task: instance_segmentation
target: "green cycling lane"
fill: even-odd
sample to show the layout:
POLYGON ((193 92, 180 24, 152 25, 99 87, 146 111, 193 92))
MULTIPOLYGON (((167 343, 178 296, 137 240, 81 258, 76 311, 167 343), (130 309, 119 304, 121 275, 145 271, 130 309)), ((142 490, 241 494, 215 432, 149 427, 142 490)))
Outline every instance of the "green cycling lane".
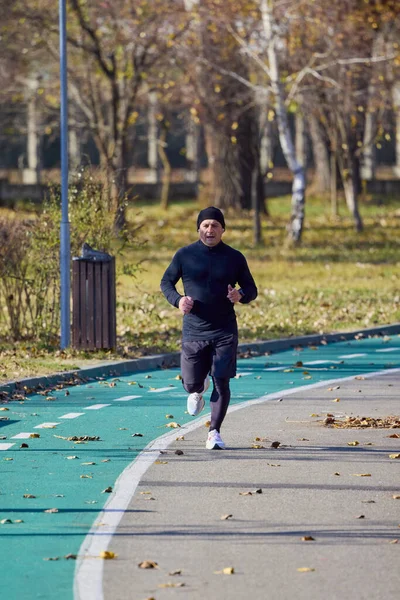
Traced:
MULTIPOLYGON (((175 422, 183 427, 192 420, 186 412, 186 397, 177 368, 138 372, 114 378, 96 378, 78 386, 61 387, 45 394, 29 395, 25 401, 2 402, 0 416, 0 547, 2 559, 2 595, 5 600, 45 599, 72 600, 75 559, 84 539, 107 500, 118 476, 151 441, 171 430, 167 427, 175 422), (80 439, 86 436, 99 439, 91 441, 67 439, 75 436, 80 439)), ((238 377, 231 381, 232 405, 291 388, 400 367, 400 336, 369 338, 293 349, 266 355, 238 359, 238 377)), ((265 435, 273 435, 265 423, 265 435)))

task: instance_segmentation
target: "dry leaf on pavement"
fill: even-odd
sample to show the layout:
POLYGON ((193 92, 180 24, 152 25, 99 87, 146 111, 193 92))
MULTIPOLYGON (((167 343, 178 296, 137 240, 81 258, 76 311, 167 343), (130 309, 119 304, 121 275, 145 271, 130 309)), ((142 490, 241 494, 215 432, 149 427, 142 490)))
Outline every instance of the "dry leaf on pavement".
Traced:
POLYGON ((138 567, 144 569, 151 569, 158 568, 158 563, 154 561, 145 560, 138 564, 138 567))

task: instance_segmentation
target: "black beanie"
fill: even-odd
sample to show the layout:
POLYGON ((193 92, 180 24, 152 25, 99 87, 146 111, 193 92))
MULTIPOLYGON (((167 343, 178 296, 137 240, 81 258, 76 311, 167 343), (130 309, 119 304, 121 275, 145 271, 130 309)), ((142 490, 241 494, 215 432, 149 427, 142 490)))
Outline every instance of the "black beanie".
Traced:
POLYGON ((200 227, 200 224, 205 220, 211 219, 218 221, 221 225, 224 230, 225 228, 225 222, 223 214, 219 208, 213 207, 208 207, 202 210, 201 210, 198 216, 197 221, 197 231, 200 227))

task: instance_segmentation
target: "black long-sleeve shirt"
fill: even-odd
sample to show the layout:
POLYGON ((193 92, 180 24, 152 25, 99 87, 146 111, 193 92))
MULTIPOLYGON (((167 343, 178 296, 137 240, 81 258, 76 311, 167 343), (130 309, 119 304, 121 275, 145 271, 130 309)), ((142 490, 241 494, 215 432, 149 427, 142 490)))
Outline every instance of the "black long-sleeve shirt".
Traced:
POLYGON ((184 294, 193 298, 194 305, 190 313, 184 315, 182 337, 183 341, 214 339, 220 335, 232 333, 237 334, 237 322, 233 303, 227 297, 229 284, 233 287, 238 284, 243 294, 241 303, 249 303, 257 297, 257 288, 246 261, 242 253, 221 241, 215 247, 209 247, 200 240, 178 250, 169 266, 166 270, 161 281, 161 291, 171 305, 178 307, 181 296, 175 286, 181 278, 184 289, 184 294))

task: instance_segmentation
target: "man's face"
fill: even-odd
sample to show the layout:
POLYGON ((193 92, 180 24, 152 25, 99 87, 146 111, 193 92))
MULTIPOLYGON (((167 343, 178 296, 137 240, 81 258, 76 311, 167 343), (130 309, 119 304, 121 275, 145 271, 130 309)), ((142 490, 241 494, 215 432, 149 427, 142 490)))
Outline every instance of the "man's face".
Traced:
POLYGON ((225 231, 222 226, 218 221, 212 219, 208 219, 201 222, 199 230, 199 235, 200 239, 206 246, 211 247, 216 246, 221 240, 222 236, 225 231))

